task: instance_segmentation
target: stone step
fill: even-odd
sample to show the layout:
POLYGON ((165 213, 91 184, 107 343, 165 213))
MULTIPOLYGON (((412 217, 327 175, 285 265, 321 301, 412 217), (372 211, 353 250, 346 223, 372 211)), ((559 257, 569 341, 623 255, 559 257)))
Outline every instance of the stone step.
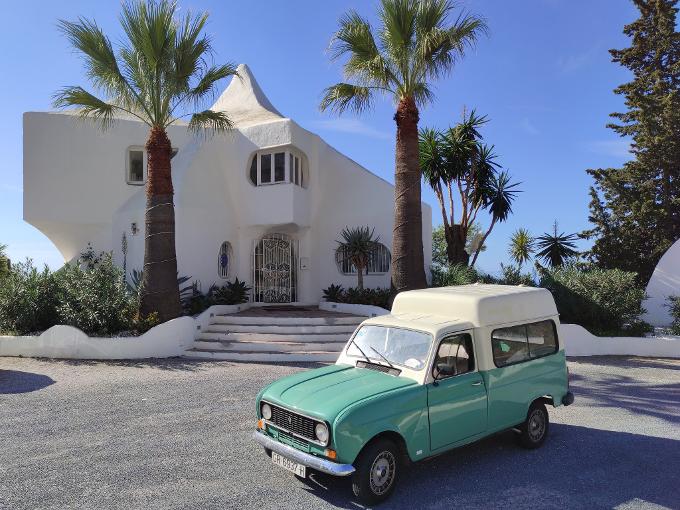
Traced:
POLYGON ((251 362, 323 362, 334 363, 337 359, 339 354, 337 352, 321 351, 309 351, 304 353, 296 352, 283 353, 272 351, 219 351, 193 348, 185 352, 184 358, 195 359, 251 362))
POLYGON ((251 333, 266 334, 270 333, 277 334, 301 334, 316 333, 320 334, 341 333, 351 335, 357 327, 351 324, 347 325, 254 325, 243 325, 216 323, 212 323, 205 329, 213 332, 217 331, 227 333, 251 333))
POLYGON ((214 351, 265 352, 299 352, 303 353, 312 351, 341 352, 345 345, 345 342, 325 342, 321 343, 307 342, 268 342, 260 341, 238 342, 207 340, 198 339, 194 343, 193 348, 198 349, 214 351))
POLYGON ((252 341, 277 342, 345 342, 349 340, 351 333, 332 333, 328 334, 314 333, 281 334, 269 333, 228 333, 208 329, 200 333, 200 339, 235 342, 243 341, 246 342, 252 341))
POLYGON ((357 325, 367 318, 365 317, 356 316, 338 317, 314 317, 310 318, 302 317, 251 316, 232 315, 227 314, 225 315, 216 315, 212 318, 211 323, 218 324, 247 325, 274 326, 320 326, 357 325))

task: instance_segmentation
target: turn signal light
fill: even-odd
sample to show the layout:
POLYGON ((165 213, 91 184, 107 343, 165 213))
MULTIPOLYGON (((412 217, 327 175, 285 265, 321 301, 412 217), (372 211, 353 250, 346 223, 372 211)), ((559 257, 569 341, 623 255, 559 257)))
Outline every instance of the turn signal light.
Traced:
POLYGON ((258 429, 263 430, 265 430, 265 422, 263 419, 259 419, 257 423, 257 425, 258 429))
POLYGON ((337 458, 337 454, 335 450, 327 449, 325 451, 325 456, 330 459, 334 460, 337 458))

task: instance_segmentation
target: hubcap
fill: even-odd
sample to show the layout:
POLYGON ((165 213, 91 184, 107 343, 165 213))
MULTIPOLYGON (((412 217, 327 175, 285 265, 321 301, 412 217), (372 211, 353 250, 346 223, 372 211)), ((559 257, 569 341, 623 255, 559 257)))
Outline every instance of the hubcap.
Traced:
POLYGON ((545 428, 546 420, 544 414, 539 410, 535 410, 531 415, 529 419, 528 426, 528 432, 529 436, 532 441, 537 442, 541 440, 545 432, 545 428))
POLYGON ((377 495, 382 495, 389 489, 393 482, 395 473, 395 464, 396 464, 394 455, 388 451, 383 451, 375 459, 371 467, 370 476, 370 482, 371 490, 377 495))

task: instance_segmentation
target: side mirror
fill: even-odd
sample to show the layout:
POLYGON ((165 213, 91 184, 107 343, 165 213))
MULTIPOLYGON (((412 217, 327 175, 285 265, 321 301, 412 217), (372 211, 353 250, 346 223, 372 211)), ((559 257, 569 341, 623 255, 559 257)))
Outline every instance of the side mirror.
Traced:
POLYGON ((434 375, 435 379, 440 379, 456 375, 456 370, 454 366, 447 363, 442 362, 438 362, 435 367, 435 371, 434 375))

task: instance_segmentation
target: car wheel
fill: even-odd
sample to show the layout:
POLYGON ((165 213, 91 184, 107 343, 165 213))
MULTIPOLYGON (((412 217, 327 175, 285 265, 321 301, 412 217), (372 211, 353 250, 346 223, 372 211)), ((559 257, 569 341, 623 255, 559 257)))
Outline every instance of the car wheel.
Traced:
POLYGON ((519 442, 522 447, 529 449, 535 449, 541 446, 544 442, 547 436, 549 429, 549 416, 545 405, 541 402, 534 402, 530 407, 525 422, 520 425, 519 442))
POLYGON ((271 459, 272 455, 272 450, 268 448, 265 447, 264 450, 268 457, 269 456, 271 459))
POLYGON ((379 439, 365 448, 354 463, 355 471, 352 478, 352 487, 354 495, 363 503, 371 505, 385 501, 391 494, 396 484, 400 469, 400 451, 392 441, 385 439, 379 439))

